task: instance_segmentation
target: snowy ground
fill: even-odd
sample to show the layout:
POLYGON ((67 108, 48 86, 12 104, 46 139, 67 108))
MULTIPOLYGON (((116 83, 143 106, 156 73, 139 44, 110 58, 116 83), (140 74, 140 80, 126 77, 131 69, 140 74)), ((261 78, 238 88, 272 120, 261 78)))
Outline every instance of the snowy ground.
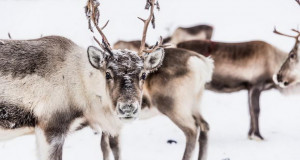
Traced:
MULTIPOLYGON (((208 156, 209 160, 222 160, 226 159, 235 160, 300 160, 300 116, 299 95, 286 97, 274 90, 263 92, 261 99, 261 116, 260 121, 261 131, 266 140, 260 142, 248 140, 246 135, 249 127, 249 117, 247 103, 247 93, 244 91, 232 94, 218 94, 207 91, 204 96, 202 108, 203 114, 210 125, 209 149, 208 156)), ((294 43, 292 39, 281 37, 273 34, 272 30, 275 25, 283 32, 291 33, 289 28, 296 28, 299 23, 300 8, 294 0, 225 0, 160 0, 162 10, 156 15, 157 21, 157 29, 149 32, 149 42, 155 43, 159 35, 166 36, 178 26, 188 26, 201 23, 214 25, 215 29, 213 40, 231 42, 244 41, 258 39, 267 41, 285 51, 289 51, 294 43), (165 30, 170 27, 170 31, 165 30)), ((83 12, 84 0, 0 0, 0 39, 6 39, 9 31, 14 39, 22 39, 37 38, 41 35, 61 35, 70 38, 83 47, 93 44, 83 12)), ((162 116, 143 121, 137 121, 126 126, 122 133, 122 150, 123 160, 181 160, 185 143, 185 138, 182 132, 169 120, 162 116), (175 140, 179 143, 170 145, 165 142, 169 139, 175 140)), ((135 18, 139 16, 146 16, 147 12, 143 10, 145 0, 102 0, 102 23, 110 18, 110 23, 105 31, 108 38, 112 43, 120 39, 131 40, 141 38, 142 25, 140 21, 135 18)), ((88 128, 71 135, 67 140, 63 155, 65 160, 76 160, 83 159, 96 160, 101 159, 100 144, 100 135, 94 135, 92 131, 88 128)), ((24 136, 7 142, 0 142, 0 150, 1 160, 37 160, 34 136, 24 136)))

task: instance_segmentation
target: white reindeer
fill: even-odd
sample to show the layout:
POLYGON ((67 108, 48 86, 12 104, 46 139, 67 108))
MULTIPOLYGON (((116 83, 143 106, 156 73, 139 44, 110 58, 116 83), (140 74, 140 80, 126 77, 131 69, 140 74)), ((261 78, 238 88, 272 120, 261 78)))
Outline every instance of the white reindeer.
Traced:
POLYGON ((96 20, 98 8, 98 4, 92 0, 88 2, 87 11, 93 11, 91 19, 101 34, 103 39, 102 49, 91 46, 87 49, 82 48, 75 44, 71 40, 57 36, 51 36, 38 39, 28 40, 0 40, 0 140, 7 139, 21 135, 35 132, 37 143, 38 152, 41 160, 61 160, 64 141, 66 137, 69 133, 86 124, 97 130, 100 128, 105 132, 114 135, 118 134, 123 120, 124 121, 137 118, 141 108, 143 84, 145 80, 145 75, 156 70, 161 66, 164 55, 164 50, 160 48, 156 48, 149 53, 139 55, 135 52, 127 50, 111 50, 103 33, 97 25, 96 20))

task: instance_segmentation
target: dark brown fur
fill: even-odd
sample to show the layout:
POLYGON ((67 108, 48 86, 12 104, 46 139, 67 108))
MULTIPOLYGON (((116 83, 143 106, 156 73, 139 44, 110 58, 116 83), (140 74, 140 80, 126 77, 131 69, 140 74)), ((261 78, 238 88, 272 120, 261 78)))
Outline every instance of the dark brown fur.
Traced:
POLYGON ((142 107, 141 105, 142 108, 140 109, 150 108, 152 105, 150 100, 148 96, 143 95, 142 102, 142 107))
POLYGON ((46 124, 42 124, 40 125, 45 126, 45 132, 48 143, 50 143, 50 145, 54 138, 61 137, 65 136, 69 130, 70 125, 74 119, 79 118, 83 116, 83 111, 77 110, 79 111, 73 110, 70 110, 66 111, 60 111, 56 112, 55 117, 51 117, 51 118, 46 124))
POLYGON ((4 41, 4 44, 0 45, 0 73, 3 75, 10 75, 14 77, 22 78, 28 75, 35 74, 39 76, 45 77, 46 75, 50 75, 51 73, 56 71, 59 66, 65 59, 65 53, 69 50, 71 45, 74 45, 74 43, 67 39, 62 37, 50 36, 39 39, 25 41, 13 40, 8 40, 4 41), (48 63, 54 61, 58 63, 48 63), (55 51, 51 50, 55 47, 55 51))
POLYGON ((199 33, 203 31, 205 31, 207 35, 208 38, 206 39, 211 39, 213 30, 213 27, 208 25, 196 25, 196 26, 184 28, 185 27, 178 27, 181 29, 185 31, 190 34, 194 35, 199 33))
POLYGON ((163 43, 167 43, 170 42, 172 37, 171 36, 163 38, 163 43))
POLYGON ((161 67, 154 73, 149 75, 146 82, 146 86, 149 88, 156 84, 163 85, 175 78, 181 77, 187 74, 188 73, 187 62, 188 58, 196 55, 189 53, 191 54, 186 54, 186 50, 182 49, 168 48, 164 50, 166 51, 165 58, 161 67))
POLYGON ((24 127, 33 127, 36 125, 37 119, 32 112, 31 112, 27 110, 22 107, 12 104, 5 102, 0 102, 0 127, 6 129, 14 129, 24 127))
POLYGON ((179 48, 183 48, 191 50, 202 54, 203 55, 207 56, 211 56, 215 59, 216 58, 229 60, 236 61, 236 60, 241 61, 248 59, 255 55, 256 51, 264 49, 268 46, 270 45, 265 42, 261 41, 254 41, 238 43, 226 43, 210 41, 200 40, 195 40, 191 41, 188 41, 180 43, 176 46, 179 48))
POLYGON ((83 112, 81 111, 70 110, 68 111, 59 111, 54 114, 55 116, 50 119, 46 124, 40 124, 40 126, 44 126, 45 134, 47 142, 52 146, 53 146, 52 150, 50 152, 50 159, 57 160, 62 160, 63 147, 65 139, 69 130, 69 128, 72 122, 77 118, 79 118, 83 116, 83 112))

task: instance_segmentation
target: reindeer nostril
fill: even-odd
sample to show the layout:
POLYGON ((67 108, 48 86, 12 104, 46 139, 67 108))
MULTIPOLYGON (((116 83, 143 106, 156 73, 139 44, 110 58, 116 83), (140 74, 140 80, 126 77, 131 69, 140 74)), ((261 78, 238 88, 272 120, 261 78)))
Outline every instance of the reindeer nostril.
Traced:
POLYGON ((277 77, 278 82, 282 82, 283 80, 283 76, 280 74, 278 74, 277 77))
POLYGON ((290 84, 288 82, 284 82, 284 86, 288 86, 290 84))
POLYGON ((119 106, 118 109, 119 113, 124 114, 125 114, 121 108, 119 106))
POLYGON ((119 112, 122 114, 130 114, 134 112, 135 110, 134 106, 132 105, 124 105, 120 107, 119 108, 119 112))
POLYGON ((136 108, 133 112, 133 114, 136 114, 138 112, 138 108, 136 108))

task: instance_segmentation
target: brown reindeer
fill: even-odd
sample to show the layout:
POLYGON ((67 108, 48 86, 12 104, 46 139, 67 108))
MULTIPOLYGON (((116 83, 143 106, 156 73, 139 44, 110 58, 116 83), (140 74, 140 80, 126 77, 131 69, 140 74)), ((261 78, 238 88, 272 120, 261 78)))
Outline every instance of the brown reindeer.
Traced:
POLYGON ((170 43, 175 45, 181 42, 191 40, 210 40, 212 36, 213 32, 213 27, 208 25, 195 25, 197 26, 187 27, 178 27, 171 36, 164 38, 164 43, 170 43))
MULTIPOLYGON (((161 67, 156 72, 143 75, 148 77, 143 86, 144 88, 142 104, 142 110, 141 115, 146 113, 147 118, 156 115, 160 113, 170 118, 184 133, 186 137, 186 146, 182 160, 190 160, 196 144, 198 133, 200 128, 199 142, 200 148, 198 152, 198 159, 202 160, 206 159, 207 137, 208 125, 201 114, 199 109, 204 88, 206 82, 210 81, 213 69, 213 61, 194 52, 183 49, 171 48, 165 48, 165 56, 161 67)), ((121 159, 120 155, 119 136, 109 136, 103 132, 101 140, 101 147, 103 154, 103 160, 109 160, 109 150, 112 150, 115 160, 121 159)), ((143 20, 144 24, 144 33, 140 49, 136 48, 140 53, 144 50, 146 29, 153 16, 153 8, 155 4, 155 0, 148 0, 147 5, 151 7, 150 15, 147 20, 143 20)))
MULTIPOLYGON (((114 49, 127 49, 138 52, 139 50, 140 45, 141 47, 141 42, 140 40, 128 41, 126 41, 120 40, 116 42, 113 46, 114 49)), ((145 47, 149 47, 148 44, 145 44, 145 47)))
POLYGON ((251 139, 256 138, 263 140, 263 138, 260 133, 259 126, 259 118, 260 108, 259 101, 261 92, 276 87, 272 80, 272 75, 277 71, 284 60, 287 54, 267 43, 262 41, 254 41, 238 43, 226 43, 209 41, 196 40, 192 41, 188 41, 177 44, 177 47, 192 50, 206 56, 211 56, 215 63, 215 68, 211 82, 206 87, 207 89, 218 92, 229 93, 244 90, 248 90, 248 94, 250 117, 250 129, 247 136, 251 139))
POLYGON ((275 28, 274 33, 285 36, 293 38, 295 38, 295 44, 291 51, 290 52, 288 58, 285 60, 280 69, 276 75, 274 75, 274 82, 280 86, 280 87, 284 88, 288 86, 292 86, 300 82, 300 62, 299 64, 300 58, 300 32, 294 29, 291 30, 299 34, 295 36, 292 36, 278 32, 275 28))
MULTIPOLYGON (((212 36, 213 31, 213 27, 208 25, 196 25, 198 26, 188 27, 189 28, 180 27, 175 30, 172 36, 167 37, 163 39, 163 42, 166 44, 176 45, 177 43, 189 40, 210 40, 212 36)), ((127 41, 119 40, 114 44, 113 48, 120 49, 127 49, 135 51, 138 51, 139 45, 140 47, 141 41, 139 40, 127 41)), ((147 47, 148 47, 147 43, 146 46, 147 47)))

